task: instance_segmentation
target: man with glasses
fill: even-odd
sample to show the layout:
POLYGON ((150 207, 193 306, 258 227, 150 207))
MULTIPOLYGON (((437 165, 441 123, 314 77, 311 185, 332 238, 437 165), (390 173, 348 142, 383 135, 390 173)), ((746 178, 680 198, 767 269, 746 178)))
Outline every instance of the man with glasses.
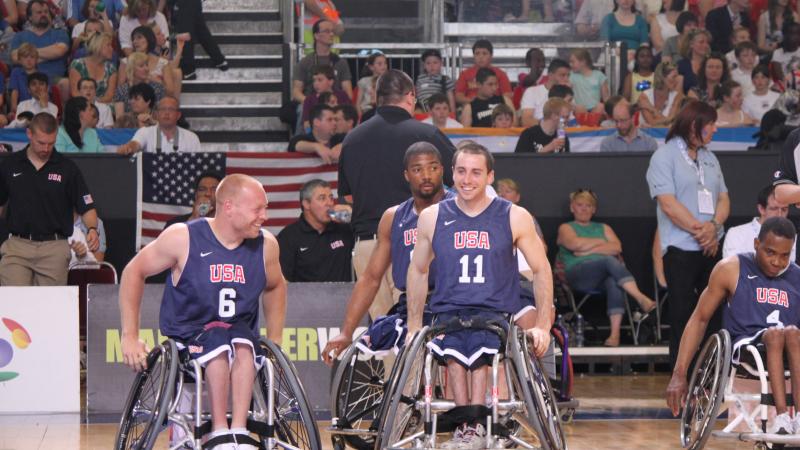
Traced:
POLYGON ((314 39, 313 52, 301 59, 296 68, 293 82, 292 99, 302 104, 306 96, 312 93, 313 69, 318 66, 329 65, 333 67, 336 79, 334 88, 343 90, 349 97, 353 98, 353 92, 350 69, 347 62, 331 51, 334 44, 334 36, 335 24, 328 19, 322 19, 314 23, 312 30, 314 39))
POLYGON ((181 116, 178 99, 171 96, 165 96, 158 104, 156 111, 157 125, 141 128, 137 131, 131 141, 118 147, 117 153, 127 155, 140 151, 147 152, 198 152, 202 151, 198 136, 192 131, 176 126, 181 116))
MULTIPOLYGON (((612 112, 611 116, 617 131, 613 134, 604 138, 601 143, 600 152, 654 152, 658 147, 657 142, 650 136, 641 132, 635 124, 633 118, 632 105, 624 98, 618 100, 615 105, 611 108, 612 112)), ((612 101, 610 98, 607 103, 612 101)))

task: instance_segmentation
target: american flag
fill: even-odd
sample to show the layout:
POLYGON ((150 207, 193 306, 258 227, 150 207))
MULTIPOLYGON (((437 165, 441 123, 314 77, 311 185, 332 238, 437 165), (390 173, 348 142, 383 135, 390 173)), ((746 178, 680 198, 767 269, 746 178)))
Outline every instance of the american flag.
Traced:
POLYGON ((242 173, 252 176, 261 182, 267 192, 269 202, 266 228, 275 235, 285 226, 297 220, 300 212, 299 190, 304 183, 316 178, 330 182, 335 193, 337 184, 337 166, 324 164, 317 156, 298 153, 259 153, 239 152, 215 153, 142 153, 142 191, 140 241, 141 247, 156 238, 163 229, 166 222, 173 217, 191 212, 194 196, 194 187, 198 176, 205 171, 216 171, 222 174, 242 173))

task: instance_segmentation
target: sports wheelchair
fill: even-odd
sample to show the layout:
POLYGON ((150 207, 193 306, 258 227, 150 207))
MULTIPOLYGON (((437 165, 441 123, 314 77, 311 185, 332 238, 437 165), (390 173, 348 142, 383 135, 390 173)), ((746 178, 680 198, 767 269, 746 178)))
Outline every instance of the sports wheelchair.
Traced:
MULTIPOLYGON (((391 374, 388 378, 384 361, 369 354, 365 354, 357 345, 351 344, 337 359, 337 364, 332 377, 331 396, 332 425, 326 430, 331 433, 332 442, 334 450, 343 450, 348 446, 358 450, 370 450, 374 448, 380 424, 378 419, 386 390, 402 365, 402 353, 392 367, 391 374)), ((543 357, 543 366, 551 384, 562 422, 570 422, 579 403, 572 396, 573 375, 571 359, 569 355, 569 335, 563 327, 557 324, 551 330, 552 342, 555 348, 543 357)))
MULTIPOLYGON (((211 432, 210 414, 203 411, 203 387, 202 368, 196 360, 190 359, 186 351, 179 351, 176 342, 170 339, 155 347, 147 356, 147 369, 137 374, 123 411, 114 449, 148 450, 152 448, 159 433, 169 426, 181 438, 174 437, 169 449, 189 449, 200 450, 212 446, 212 441, 203 444, 203 437, 211 432), (179 405, 192 405, 191 412, 184 412, 179 405)), ((247 422, 247 430, 259 437, 248 443, 264 450, 271 450, 276 448, 321 450, 321 443, 319 433, 314 420, 314 416, 294 367, 280 347, 268 340, 262 338, 260 344, 267 356, 261 370, 257 372, 251 408, 247 422)))
POLYGON ((567 449, 559 419, 558 407, 547 377, 542 370, 539 360, 531 357, 529 336, 512 323, 507 332, 501 325, 491 321, 456 319, 445 323, 424 328, 415 335, 411 344, 405 347, 396 366, 379 413, 380 429, 375 435, 375 448, 436 448, 437 433, 450 431, 457 423, 447 423, 447 412, 455 407, 454 401, 444 398, 443 377, 438 363, 425 346, 436 335, 463 329, 488 330, 500 336, 504 353, 494 355, 491 369, 491 408, 487 408, 486 435, 486 448, 504 448, 512 446, 550 450, 567 449), (500 399, 498 390, 501 359, 505 367, 504 373, 509 399, 500 399), (535 444, 527 443, 523 438, 534 438, 535 444), (442 427, 438 420, 442 417, 442 427))
MULTIPOLYGON (((729 333, 724 329, 708 339, 696 360, 689 384, 681 417, 680 430, 681 443, 683 447, 692 450, 701 450, 711 436, 749 442, 753 442, 755 450, 763 450, 776 444, 784 444, 800 448, 800 435, 783 435, 767 433, 768 407, 774 405, 773 397, 769 390, 768 378, 763 357, 756 345, 746 345, 740 349, 741 355, 739 364, 732 364, 732 345, 729 333), (723 400, 728 404, 728 410, 738 414, 722 431, 713 431, 723 400), (760 393, 733 392, 733 383, 736 378, 760 381, 760 393), (745 432, 734 431, 743 423, 749 430, 745 432), (746 402, 759 402, 752 412, 746 402)), ((787 395, 787 405, 792 406, 791 396, 787 395)), ((786 370, 785 379, 790 376, 786 370)))

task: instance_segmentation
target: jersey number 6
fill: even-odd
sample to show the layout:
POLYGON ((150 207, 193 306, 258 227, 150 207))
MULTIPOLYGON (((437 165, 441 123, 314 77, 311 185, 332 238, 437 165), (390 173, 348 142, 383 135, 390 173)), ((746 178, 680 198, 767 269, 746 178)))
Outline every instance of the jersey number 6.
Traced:
POLYGON ((236 291, 231 288, 222 288, 219 293, 219 306, 218 313, 219 317, 224 318, 233 317, 235 314, 235 306, 236 291))

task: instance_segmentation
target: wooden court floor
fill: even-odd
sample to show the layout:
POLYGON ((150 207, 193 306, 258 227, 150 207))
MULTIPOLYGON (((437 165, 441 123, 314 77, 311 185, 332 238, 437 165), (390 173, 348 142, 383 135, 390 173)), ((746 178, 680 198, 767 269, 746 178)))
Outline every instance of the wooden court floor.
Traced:
MULTIPOLYGON (((652 376, 603 376, 581 377, 575 380, 576 397, 582 402, 575 422, 565 425, 568 447, 573 450, 598 450, 637 449, 656 450, 679 449, 678 434, 678 421, 667 417, 663 394, 668 378, 662 375, 652 376)), ((28 416, 0 416, 0 450, 76 449, 87 450, 107 450, 112 448, 117 426, 113 424, 81 424, 78 415, 28 416)), ((711 450, 736 450, 753 449, 752 445, 730 441, 716 441, 712 439, 705 448, 711 450)), ((327 449, 331 448, 327 436, 323 434, 323 441, 327 449)), ((156 448, 163 449, 168 447, 161 441, 156 448)), ((328 425, 324 422, 320 422, 321 429, 328 425)))

